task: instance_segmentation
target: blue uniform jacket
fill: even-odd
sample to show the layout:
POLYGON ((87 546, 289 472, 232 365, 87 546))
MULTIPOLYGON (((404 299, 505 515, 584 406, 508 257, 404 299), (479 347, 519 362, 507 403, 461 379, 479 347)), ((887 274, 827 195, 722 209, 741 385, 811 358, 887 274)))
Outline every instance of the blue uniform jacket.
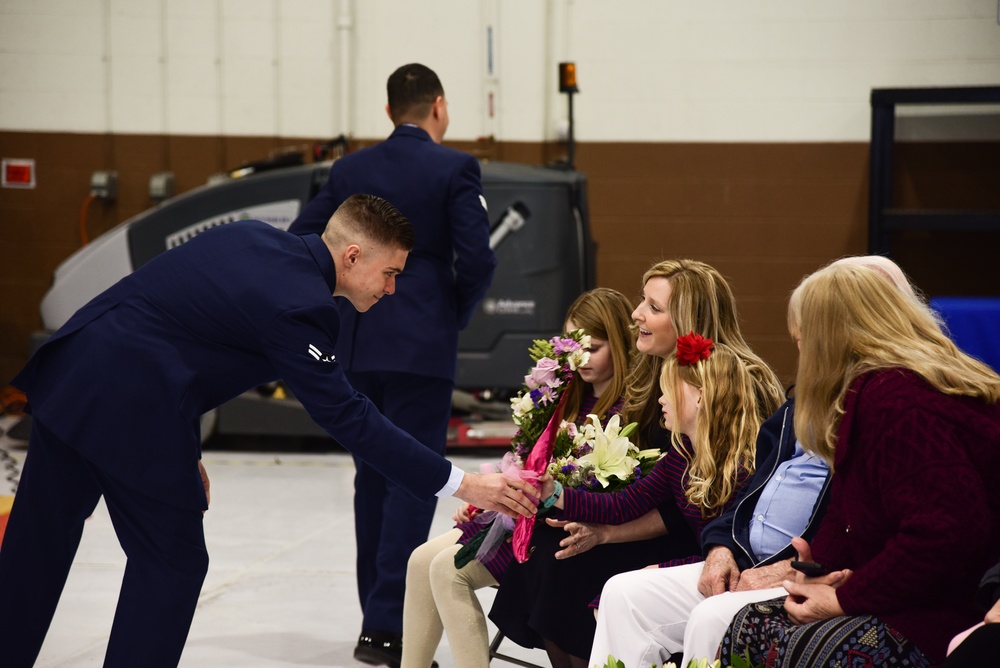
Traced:
POLYGON ((454 380, 455 375, 459 330, 466 326, 491 283, 496 264, 495 254, 489 247, 489 221, 482 192, 479 164, 473 156, 435 143, 423 129, 406 125, 397 127, 387 140, 334 161, 326 185, 288 229, 297 234, 320 233, 337 207, 348 197, 359 192, 376 195, 389 201, 414 224, 417 239, 402 274, 396 280, 396 293, 362 315, 345 304, 340 309, 343 334, 337 344, 337 357, 352 371, 393 371, 454 380))
POLYGON ((200 415, 251 388, 282 377, 316 422, 328 431, 339 443, 415 495, 430 498, 447 483, 451 464, 388 422, 365 397, 352 390, 333 352, 340 334, 338 310, 332 295, 337 277, 331 254, 319 236, 298 237, 258 221, 243 221, 213 229, 154 259, 82 307, 32 358, 11 384, 25 391, 33 417, 111 476, 177 506, 203 508, 206 502, 198 472, 200 415))
MULTIPOLYGON (((772 563, 796 556, 795 550, 789 545, 780 552, 761 559, 755 558, 750 541, 750 521, 762 491, 775 472, 777 466, 791 457, 794 453, 796 439, 794 431, 794 400, 790 399, 761 425, 756 444, 755 473, 735 502, 720 516, 707 525, 701 536, 705 556, 716 545, 723 545, 729 548, 741 570, 772 563)), ((825 509, 829 494, 829 474, 819 498, 813 508, 803 535, 808 541, 816 530, 825 509)))

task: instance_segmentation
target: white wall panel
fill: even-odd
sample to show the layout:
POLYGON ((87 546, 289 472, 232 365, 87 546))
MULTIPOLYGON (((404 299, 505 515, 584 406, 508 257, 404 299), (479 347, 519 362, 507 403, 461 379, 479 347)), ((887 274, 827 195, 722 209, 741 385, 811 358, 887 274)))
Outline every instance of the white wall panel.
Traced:
POLYGON ((556 62, 565 59, 576 61, 581 94, 574 99, 579 141, 863 141, 869 136, 869 91, 874 87, 1000 84, 1000 31, 995 0, 844 0, 822 3, 793 0, 617 0, 352 0, 353 24, 349 34, 349 108, 341 112, 340 0, 0 0, 0 129, 330 137, 348 129, 355 137, 382 137, 392 129, 384 113, 386 77, 400 63, 420 61, 439 71, 452 112, 448 138, 467 141, 491 133, 503 141, 549 141, 566 113, 566 98, 554 90, 556 62), (494 79, 487 78, 486 25, 494 28, 494 79), (488 93, 493 92, 495 116, 488 116, 488 93))
POLYGON ((191 93, 175 93, 170 96, 168 120, 168 126, 172 134, 185 134, 189 135, 210 134, 222 134, 215 129, 221 127, 221 101, 215 94, 205 96, 191 93))
MULTIPOLYGON (((43 14, 1 13, 3 19, 0 23, 0 48, 5 52, 27 53, 88 54, 100 53, 102 47, 101 38, 104 20, 103 11, 97 11, 92 13, 82 15, 69 12, 56 14, 43 14)), ((4 10, 13 0, 5 0, 1 6, 4 10)), ((101 5, 95 5, 98 10, 101 5)))
POLYGON ((162 68, 159 55, 130 54, 127 58, 113 58, 111 64, 111 92, 110 123, 113 132, 130 133, 158 132, 163 130, 164 116, 162 68))
POLYGON ((167 20, 167 50, 172 58, 181 57, 194 57, 205 56, 213 58, 218 50, 216 40, 218 30, 217 25, 217 18, 214 12, 212 3, 204 3, 203 7, 207 9, 201 16, 170 16, 167 20))
POLYGON ((278 127, 276 77, 277 56, 276 52, 275 3, 270 0, 222 0, 221 53, 221 82, 222 134, 251 135, 276 135, 278 127))
POLYGON ((279 136, 332 137, 341 132, 342 121, 339 117, 339 69, 336 62, 340 40, 335 21, 335 8, 332 2, 315 0, 310 2, 282 3, 278 36, 278 76, 279 136))
POLYGON ((32 118, 26 119, 14 112, 8 112, 6 103, 0 104, 0 128, 7 130, 41 130, 73 132, 94 132, 105 126, 106 108, 106 98, 103 91, 97 90, 90 91, 86 90, 73 91, 63 88, 57 89, 28 91, 20 90, 9 99, 7 91, 0 89, 0 100, 12 99, 19 108, 32 108, 32 118))
POLYGON ((821 8, 813 3, 648 3, 629 1, 616 4, 614 15, 595 1, 572 2, 572 48, 580 70, 581 97, 577 137, 582 140, 740 141, 865 140, 869 134, 869 89, 880 86, 982 84, 1000 84, 1000 37, 994 4, 986 2, 938 3, 829 3, 821 8), (928 82, 926 72, 932 64, 938 76, 928 82), (987 68, 969 67, 972 63, 989 63, 987 68))
POLYGON ((83 55, 55 53, 41 54, 35 53, 21 54, 0 52, 0 129, 32 129, 89 132, 105 127, 106 111, 106 98, 104 86, 104 65, 99 54, 83 55))
POLYGON ((270 58, 223 59, 223 102, 222 133, 242 135, 256 134, 268 136, 276 134, 277 125, 274 69, 270 58))
POLYGON ((218 12, 220 3, 201 0, 169 0, 165 34, 166 107, 166 130, 175 134, 217 134, 221 132, 221 87, 219 74, 221 69, 221 49, 218 37, 221 33, 218 12))
POLYGON ((227 23, 237 24, 241 21, 253 22, 262 20, 271 16, 277 5, 288 4, 294 4, 295 0, 282 2, 278 0, 215 0, 221 3, 222 11, 227 23))
POLYGON ((44 91, 74 94, 90 91, 103 94, 104 65, 99 54, 85 57, 69 54, 36 54, 8 53, 0 51, 0 70, 7 74, 1 78, 0 92, 3 96, 3 104, 0 104, 0 113, 20 105, 17 96, 22 92, 39 92, 44 91))
POLYGON ((0 6, 0 128, 87 131, 104 127, 106 115, 105 81, 102 54, 103 17, 100 2, 40 2, 30 13, 26 4, 5 0, 0 6))
POLYGON ((364 2, 355 2, 356 30, 354 37, 360 69, 356 71, 357 103, 354 109, 356 118, 354 135, 364 137, 386 136, 393 129, 384 112, 386 100, 385 87, 386 79, 400 64, 420 62, 435 70, 441 79, 448 99, 451 122, 448 138, 473 139, 481 134, 482 101, 480 96, 484 56, 479 3, 465 0, 428 0, 424 2, 400 2, 396 0, 371 0, 364 2))
POLYGON ((547 88, 555 85, 556 60, 546 61, 546 43, 548 31, 546 4, 535 0, 499 0, 497 4, 502 8, 496 24, 495 54, 498 83, 497 121, 498 137, 510 141, 535 141, 552 136, 552 120, 549 116, 549 105, 555 94, 547 88))

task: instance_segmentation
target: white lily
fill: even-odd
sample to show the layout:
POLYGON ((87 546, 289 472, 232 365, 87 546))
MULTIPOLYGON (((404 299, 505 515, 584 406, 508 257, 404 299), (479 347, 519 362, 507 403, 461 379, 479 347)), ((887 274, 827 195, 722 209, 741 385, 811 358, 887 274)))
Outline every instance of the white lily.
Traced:
POLYGON ((534 404, 529 393, 525 392, 523 395, 511 398, 512 411, 515 423, 517 422, 517 419, 522 417, 532 410, 534 408, 534 404))
POLYGON ((610 419, 606 428, 602 430, 599 419, 595 414, 587 415, 587 421, 594 426, 593 451, 580 458, 580 463, 589 462, 594 468, 594 476, 603 487, 608 487, 610 476, 615 476, 625 481, 640 463, 631 455, 635 448, 629 440, 627 435, 623 436, 619 428, 620 420, 619 416, 615 415, 610 419))
POLYGON ((571 370, 576 370, 584 366, 589 362, 590 354, 588 350, 581 349, 568 354, 567 361, 571 370))
POLYGON ((660 450, 656 448, 647 449, 641 450, 637 453, 636 457, 640 460, 654 459, 658 460, 662 457, 664 453, 660 450))

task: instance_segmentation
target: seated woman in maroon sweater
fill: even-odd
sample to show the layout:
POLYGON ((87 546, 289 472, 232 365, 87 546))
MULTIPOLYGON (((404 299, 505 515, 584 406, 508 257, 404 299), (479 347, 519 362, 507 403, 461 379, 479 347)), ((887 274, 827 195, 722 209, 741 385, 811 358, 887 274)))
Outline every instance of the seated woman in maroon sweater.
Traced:
POLYGON ((934 314, 919 301, 904 295, 870 267, 830 266, 806 278, 793 293, 789 308, 789 326, 800 348, 796 390, 795 429, 806 449, 825 458, 834 472, 828 511, 811 545, 795 538, 801 560, 814 560, 833 571, 829 575, 784 582, 788 598, 746 606, 735 618, 719 652, 725 657, 749 650, 751 659, 766 666, 822 666, 868 660, 864 665, 933 666, 943 661, 950 637, 982 618, 973 603, 979 577, 1000 555, 1000 375, 960 351, 943 333, 934 314))

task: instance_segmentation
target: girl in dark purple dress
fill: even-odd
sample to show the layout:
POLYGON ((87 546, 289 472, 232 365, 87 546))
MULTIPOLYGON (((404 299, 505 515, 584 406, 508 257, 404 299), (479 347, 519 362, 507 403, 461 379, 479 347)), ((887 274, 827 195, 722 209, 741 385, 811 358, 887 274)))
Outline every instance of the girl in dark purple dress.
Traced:
MULTIPOLYGON (((444 631, 448 631, 450 644, 457 666, 485 668, 489 662, 486 620, 474 591, 500 582, 513 558, 510 543, 502 542, 493 554, 481 562, 474 559, 459 569, 455 565, 455 553, 479 532, 484 524, 471 521, 468 506, 461 506, 454 516, 458 526, 445 534, 429 541, 414 551, 408 564, 406 592, 404 603, 404 635, 402 667, 428 668, 444 631)), ((582 424, 589 414, 596 414, 603 423, 621 411, 630 355, 636 338, 629 329, 631 305, 621 292, 598 287, 581 295, 567 311, 566 332, 582 329, 590 338, 589 361, 574 372, 574 378, 566 392, 563 420, 582 424)))

